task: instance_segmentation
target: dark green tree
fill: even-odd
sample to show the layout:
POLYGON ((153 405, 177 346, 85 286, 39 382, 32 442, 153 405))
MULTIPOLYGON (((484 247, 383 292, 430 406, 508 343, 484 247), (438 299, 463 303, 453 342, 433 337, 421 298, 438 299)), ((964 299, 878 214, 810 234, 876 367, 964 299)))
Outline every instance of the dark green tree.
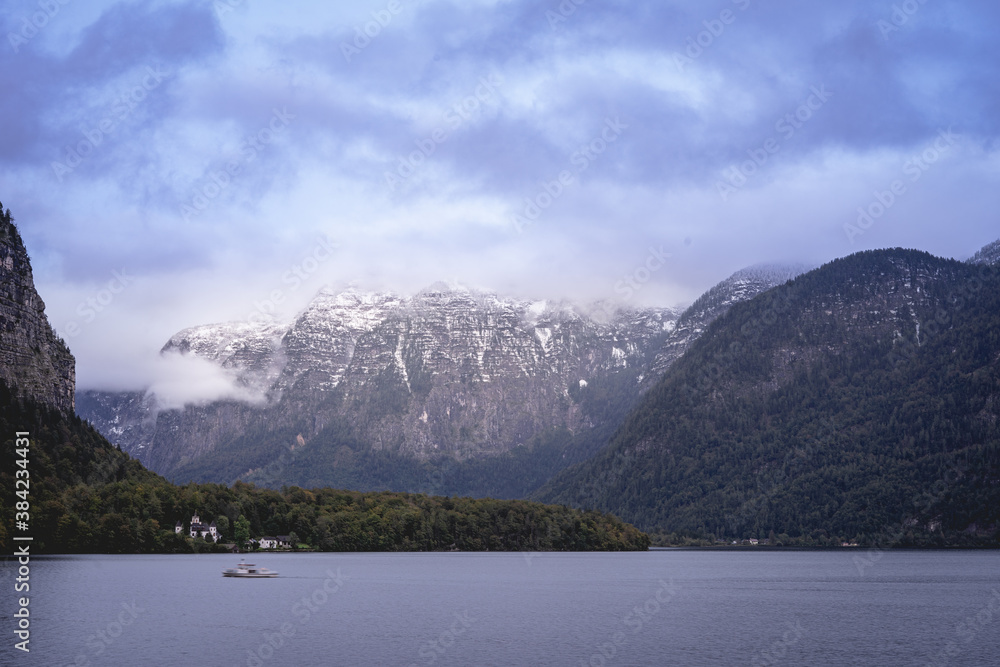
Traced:
POLYGON ((238 547, 242 549, 246 547, 250 539, 250 523, 242 513, 236 521, 234 532, 234 540, 238 547))
POLYGON ((224 540, 230 536, 230 522, 227 516, 223 514, 219 516, 215 519, 216 526, 221 540, 224 540))

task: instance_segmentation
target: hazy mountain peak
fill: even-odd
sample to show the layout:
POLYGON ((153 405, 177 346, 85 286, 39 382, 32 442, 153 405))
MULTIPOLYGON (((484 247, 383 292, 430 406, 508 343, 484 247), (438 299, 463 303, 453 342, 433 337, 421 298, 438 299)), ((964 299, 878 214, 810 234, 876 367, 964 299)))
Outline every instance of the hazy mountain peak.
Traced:
POLYGON ((1000 264, 1000 239, 985 246, 967 261, 972 264, 983 265, 995 265, 1000 264))
POLYGON ((199 356, 216 359, 227 356, 227 351, 232 351, 233 341, 257 339, 261 340, 279 338, 287 329, 287 325, 268 321, 251 321, 241 320, 186 328, 173 335, 161 349, 161 353, 176 351, 183 353, 193 352, 199 356))
POLYGON ((355 285, 351 285, 345 288, 336 288, 332 286, 326 286, 319 290, 311 303, 321 303, 325 305, 338 305, 349 306, 359 304, 372 304, 380 301, 397 299, 401 297, 390 291, 375 291, 362 289, 355 285))
POLYGON ((759 263, 739 270, 735 272, 722 283, 752 280, 767 282, 775 285, 783 283, 817 267, 813 265, 802 263, 759 263))
POLYGON ((465 285, 456 281, 445 281, 439 280, 425 287, 417 292, 417 294, 446 293, 472 294, 475 290, 465 285))
POLYGON ((764 292, 780 285, 814 268, 810 265, 798 263, 763 263, 741 269, 711 288, 684 311, 676 321, 676 325, 653 362, 654 378, 666 371, 707 328, 709 324, 722 315, 737 303, 749 300, 764 292))

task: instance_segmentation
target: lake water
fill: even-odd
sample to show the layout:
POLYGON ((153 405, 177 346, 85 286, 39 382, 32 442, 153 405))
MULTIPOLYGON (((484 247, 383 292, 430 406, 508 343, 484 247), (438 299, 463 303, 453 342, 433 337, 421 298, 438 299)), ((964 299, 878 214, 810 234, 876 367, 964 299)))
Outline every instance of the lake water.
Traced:
POLYGON ((223 578, 220 571, 240 560, 228 555, 166 556, 70 556, 32 559, 30 572, 31 654, 13 649, 14 563, 4 561, 2 576, 4 628, 0 662, 5 665, 305 666, 516 665, 1000 665, 1000 552, 887 552, 873 559, 866 551, 733 551, 659 550, 646 553, 605 554, 559 553, 531 554, 254 554, 253 562, 280 571, 280 578, 257 580, 223 578))

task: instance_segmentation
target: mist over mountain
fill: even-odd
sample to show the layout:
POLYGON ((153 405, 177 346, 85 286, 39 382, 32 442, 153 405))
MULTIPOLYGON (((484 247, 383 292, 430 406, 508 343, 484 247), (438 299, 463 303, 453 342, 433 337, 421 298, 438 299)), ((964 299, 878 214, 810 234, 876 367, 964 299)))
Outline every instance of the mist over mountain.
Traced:
POLYGON ((525 301, 438 282, 409 298, 390 293, 323 290, 291 323, 247 322, 198 326, 178 332, 162 347, 162 358, 207 360, 230 377, 233 396, 242 393, 245 400, 191 401, 182 407, 155 388, 138 392, 81 391, 79 412, 114 442, 156 471, 177 480, 222 481, 241 479, 273 486, 326 484, 365 489, 427 490, 477 496, 522 497, 563 468, 598 452, 640 396, 701 333, 705 325, 735 303, 751 298, 801 272, 801 267, 761 266, 741 271, 718 285, 681 316, 672 308, 631 308, 607 302, 585 305, 548 301, 525 301))
POLYGON ((229 374, 235 387, 259 402, 235 399, 176 407, 162 401, 156 392, 115 394, 83 392, 79 411, 124 448, 162 474, 217 480, 253 477, 253 471, 289 453, 313 451, 317 435, 336 440, 334 456, 341 461, 371 454, 403 457, 416 463, 443 456, 458 462, 507 453, 546 433, 566 433, 592 429, 606 421, 603 411, 578 400, 580 391, 593 384, 597 390, 628 372, 636 396, 635 374, 648 365, 647 353, 664 341, 678 315, 671 309, 584 309, 568 303, 528 302, 437 284, 408 298, 392 294, 323 290, 290 324, 240 323, 201 326, 178 332, 162 348, 163 357, 207 359, 229 374), (206 458, 214 455, 230 461, 219 469, 206 458))

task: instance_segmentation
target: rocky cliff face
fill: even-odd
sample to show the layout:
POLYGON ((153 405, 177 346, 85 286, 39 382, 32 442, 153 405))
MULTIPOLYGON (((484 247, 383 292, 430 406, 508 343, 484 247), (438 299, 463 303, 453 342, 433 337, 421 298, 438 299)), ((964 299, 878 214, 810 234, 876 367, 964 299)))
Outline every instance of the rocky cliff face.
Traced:
MULTIPOLYGON (((337 420, 349 422, 354 436, 376 451, 390 452, 422 460, 443 455, 462 460, 509 451, 546 429, 588 430, 601 418, 581 407, 580 389, 624 371, 639 374, 672 328, 677 316, 671 309, 587 311, 566 303, 527 302, 437 284, 411 297, 355 291, 322 291, 292 323, 234 323, 196 327, 176 333, 163 347, 163 354, 197 355, 231 371, 237 384, 260 399, 258 404, 223 401, 176 410, 159 410, 154 396, 85 392, 79 411, 114 442, 156 471, 167 474, 200 459, 233 439, 250 438, 256 443, 284 437, 288 450, 308 446, 312 437, 337 420)), ((633 380, 628 390, 638 396, 639 384, 633 380)))
MULTIPOLYGON (((229 323, 194 327, 177 333, 164 346, 162 354, 198 355, 231 372, 238 386, 258 403, 223 401, 176 410, 160 409, 155 396, 132 393, 81 392, 80 413, 107 437, 158 473, 227 482, 237 476, 258 481, 255 471, 284 452, 301 452, 325 429, 335 428, 371 450, 423 461, 445 457, 464 462, 510 452, 548 432, 564 430, 574 437, 560 458, 567 464, 590 456, 634 403, 714 320, 733 306, 796 276, 804 267, 768 267, 745 269, 714 287, 679 318, 673 309, 625 309, 606 303, 583 308, 568 303, 528 302, 438 284, 409 297, 355 291, 322 291, 292 323, 229 323), (238 471, 222 462, 247 455, 248 464, 238 471)), ((343 449, 332 465, 340 465, 352 457, 343 449)))
POLYGON ((22 395, 66 412, 73 412, 75 405, 75 361, 67 346, 54 332, 45 316, 44 303, 35 289, 28 255, 8 210, 0 215, 0 378, 22 395))

